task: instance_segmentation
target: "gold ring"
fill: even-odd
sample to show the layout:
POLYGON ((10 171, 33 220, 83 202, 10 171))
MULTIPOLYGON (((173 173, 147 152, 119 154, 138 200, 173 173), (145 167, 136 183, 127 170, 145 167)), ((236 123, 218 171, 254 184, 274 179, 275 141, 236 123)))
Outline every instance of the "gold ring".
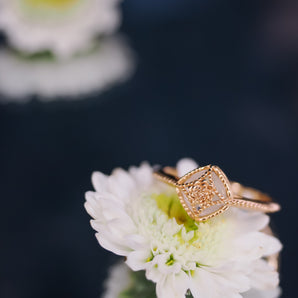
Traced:
POLYGON ((231 206, 236 207, 269 213, 280 211, 280 205, 272 201, 271 197, 253 188, 246 187, 236 182, 230 182, 222 170, 218 166, 208 165, 193 170, 179 178, 175 168, 167 167, 154 172, 154 176, 160 180, 175 187, 182 205, 190 217, 196 221, 205 221, 224 212, 231 206))

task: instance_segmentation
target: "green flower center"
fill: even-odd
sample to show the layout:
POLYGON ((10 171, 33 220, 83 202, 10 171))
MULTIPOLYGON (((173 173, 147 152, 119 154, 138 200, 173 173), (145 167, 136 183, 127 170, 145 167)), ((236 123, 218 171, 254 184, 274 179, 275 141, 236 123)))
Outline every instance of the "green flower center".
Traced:
POLYGON ((168 194, 160 193, 162 194, 155 194, 151 197, 156 201, 158 208, 168 215, 169 218, 175 218, 177 223, 179 224, 183 224, 185 227, 186 231, 196 230, 199 228, 198 227, 195 221, 190 217, 189 216, 181 204, 177 194, 176 193, 168 194))

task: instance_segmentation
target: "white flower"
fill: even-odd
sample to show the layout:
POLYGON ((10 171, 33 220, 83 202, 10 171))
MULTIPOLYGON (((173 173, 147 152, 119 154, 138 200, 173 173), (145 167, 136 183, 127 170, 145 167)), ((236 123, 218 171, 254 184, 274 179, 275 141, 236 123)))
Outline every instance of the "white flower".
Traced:
MULTIPOLYGON (((203 223, 196 223, 187 215, 180 203, 174 188, 154 179, 152 168, 147 164, 142 164, 139 168, 133 167, 127 172, 121 169, 115 169, 110 177, 98 172, 94 173, 92 177, 95 192, 87 192, 85 208, 93 218, 91 225, 97 232, 96 236, 101 246, 119 255, 127 257, 127 265, 134 271, 145 270, 147 279, 156 283, 156 289, 157 297, 162 298, 184 297, 189 288, 194 298, 219 297, 227 297, 231 298, 242 297, 240 293, 253 289, 266 290, 274 289, 278 284, 278 273, 262 258, 278 252, 281 248, 281 244, 277 239, 260 231, 268 225, 269 219, 267 215, 261 213, 244 211, 236 208, 232 208, 223 214, 203 223)), ((193 161, 183 160, 178 163, 178 172, 180 176, 197 166, 193 161)))
POLYGON ((41 100, 50 100, 56 97, 65 96, 75 98, 80 95, 89 93, 102 91, 114 84, 125 81, 132 73, 135 67, 133 54, 124 39, 120 37, 108 37, 101 40, 98 46, 91 51, 83 55, 78 55, 66 60, 60 61, 45 57, 35 58, 27 58, 19 55, 8 49, 4 48, 0 49, 0 93, 4 95, 1 100, 10 101, 27 101, 31 95, 39 95, 41 100))
POLYGON ((120 15, 117 7, 119 0, 0 0, 0 30, 4 31, 10 43, 13 47, 22 51, 30 53, 50 51, 59 57, 67 57, 79 51, 84 50, 89 47, 93 39, 99 35, 108 34, 112 33, 118 26, 120 22, 120 15))

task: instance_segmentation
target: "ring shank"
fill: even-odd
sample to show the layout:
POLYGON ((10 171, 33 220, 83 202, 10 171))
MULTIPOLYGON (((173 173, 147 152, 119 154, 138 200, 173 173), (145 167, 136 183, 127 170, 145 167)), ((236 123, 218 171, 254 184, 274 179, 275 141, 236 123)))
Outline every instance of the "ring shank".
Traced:
POLYGON ((231 185, 231 189, 233 196, 233 205, 245 208, 254 209, 260 209, 265 212, 271 213, 272 212, 276 212, 280 210, 280 205, 272 201, 272 198, 266 194, 253 188, 244 186, 237 182, 231 182, 230 185, 231 185), (247 206, 246 202, 250 203, 247 206))
POLYGON ((178 183, 177 183, 179 179, 178 174, 176 169, 171 167, 164 167, 154 172, 154 176, 158 179, 164 182, 173 186, 177 186, 178 183))
POLYGON ((264 202, 270 202, 272 201, 271 197, 263 193, 262 192, 250 187, 246 187, 237 182, 230 182, 232 192, 233 192, 234 197, 245 198, 245 199, 256 200, 264 202))

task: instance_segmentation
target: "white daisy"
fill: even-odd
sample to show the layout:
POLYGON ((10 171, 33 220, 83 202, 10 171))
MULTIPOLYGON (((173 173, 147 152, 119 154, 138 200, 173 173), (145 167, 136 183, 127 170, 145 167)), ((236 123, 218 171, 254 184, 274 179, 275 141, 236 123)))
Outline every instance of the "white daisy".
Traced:
MULTIPOLYGON (((280 242, 274 237, 260 231, 268 225, 269 220, 268 216, 261 213, 244 211, 236 208, 231 208, 228 212, 202 223, 196 223, 187 214, 182 207, 174 188, 154 179, 152 168, 147 164, 142 164, 139 168, 133 167, 127 172, 121 169, 115 169, 110 177, 98 172, 93 174, 92 179, 95 191, 86 193, 86 199, 85 208, 93 218, 91 225, 97 232, 96 236, 101 246, 119 255, 125 256, 127 265, 134 271, 145 270, 147 279, 156 283, 156 293, 159 298, 185 297, 188 288, 194 298, 216 297, 227 297, 231 298, 242 297, 240 293, 253 289, 268 290, 276 288, 278 284, 278 274, 263 258, 278 252, 281 248, 280 242)), ((178 172, 180 176, 197 167, 195 163, 189 160, 182 160, 177 164, 178 172)))
POLYGON ((47 51, 51 51, 58 57, 67 57, 79 51, 84 50, 89 47, 93 39, 99 35, 108 34, 112 33, 118 26, 120 22, 120 15, 118 7, 119 0, 0 0, 0 30, 4 31, 10 44, 15 48, 21 51, 31 53, 47 51))
POLYGON ((27 101, 31 95, 38 95, 41 100, 51 100, 57 97, 65 96, 71 98, 76 98, 80 95, 89 93, 102 91, 114 84, 125 81, 132 74, 135 65, 134 61, 134 57, 132 52, 124 39, 120 37, 108 37, 101 40, 99 44, 91 51, 81 55, 78 55, 66 60, 58 61, 50 57, 44 56, 32 58, 21 56, 11 50, 4 48, 0 49, 0 94, 5 95, 1 99, 4 101, 27 101))
MULTIPOLYGON (((120 262, 109 268, 109 272, 107 280, 104 283, 104 292, 101 297, 104 298, 137 298, 141 297, 152 298, 156 298, 155 288, 154 283, 146 279, 144 271, 140 271, 136 272, 131 270, 125 263, 120 262)), ((247 292, 242 293, 243 298, 276 298, 280 297, 280 289, 277 287, 270 290, 262 290, 252 289, 247 292)), ((188 291, 187 298, 191 298, 191 295, 188 291)))

